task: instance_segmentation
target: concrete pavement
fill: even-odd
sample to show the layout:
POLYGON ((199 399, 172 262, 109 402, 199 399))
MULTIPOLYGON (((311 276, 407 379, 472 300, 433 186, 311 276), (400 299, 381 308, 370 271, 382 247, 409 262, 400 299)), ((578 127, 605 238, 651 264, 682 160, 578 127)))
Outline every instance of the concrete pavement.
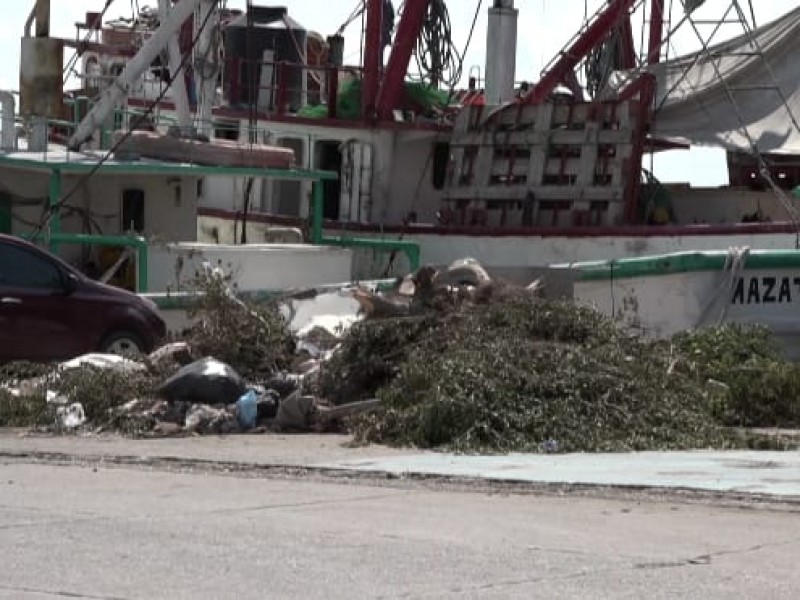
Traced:
POLYGON ((800 518, 786 510, 747 510, 706 505, 591 498, 467 493, 373 487, 364 484, 249 478, 199 471, 192 475, 141 469, 39 465, 6 460, 0 470, 0 598, 34 600, 63 598, 130 599, 280 598, 284 599, 437 598, 525 599, 640 598, 722 599, 795 598, 800 587, 800 518))
POLYGON ((324 467, 369 472, 469 478, 535 484, 555 484, 628 488, 681 489, 720 493, 751 494, 800 499, 800 452, 712 451, 691 452, 650 452, 611 454, 534 455, 514 454, 499 456, 470 456, 434 453, 339 460, 319 465, 324 467))
POLYGON ((471 456, 388 448, 380 446, 352 447, 349 437, 336 435, 263 435, 132 440, 115 436, 61 437, 24 435, 20 432, 0 431, 0 456, 103 462, 111 461, 132 464, 162 462, 241 469, 295 469, 325 474, 351 474, 370 477, 403 476, 431 477, 452 480, 474 480, 536 486, 571 486, 671 490, 677 489, 713 493, 765 497, 800 502, 800 452, 657 452, 609 454, 471 456))

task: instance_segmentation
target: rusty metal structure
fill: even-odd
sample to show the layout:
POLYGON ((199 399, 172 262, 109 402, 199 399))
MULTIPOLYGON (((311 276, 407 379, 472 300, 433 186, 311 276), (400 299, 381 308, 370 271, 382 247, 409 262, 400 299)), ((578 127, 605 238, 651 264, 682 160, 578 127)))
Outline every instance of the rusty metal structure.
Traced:
POLYGON ((27 118, 60 119, 64 114, 63 91, 62 81, 63 73, 64 44, 62 40, 50 37, 50 0, 37 0, 26 24, 25 35, 21 41, 20 98, 20 114, 27 118))

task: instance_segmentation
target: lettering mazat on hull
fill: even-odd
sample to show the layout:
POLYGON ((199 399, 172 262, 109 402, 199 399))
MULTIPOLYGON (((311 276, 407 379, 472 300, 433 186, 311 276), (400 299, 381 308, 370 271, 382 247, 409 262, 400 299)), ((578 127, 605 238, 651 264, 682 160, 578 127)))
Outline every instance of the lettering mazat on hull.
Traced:
POLYGON ((800 277, 773 277, 765 276, 759 277, 755 276, 748 278, 738 278, 733 293, 732 304, 757 304, 788 303, 792 302, 793 296, 800 297, 800 277))

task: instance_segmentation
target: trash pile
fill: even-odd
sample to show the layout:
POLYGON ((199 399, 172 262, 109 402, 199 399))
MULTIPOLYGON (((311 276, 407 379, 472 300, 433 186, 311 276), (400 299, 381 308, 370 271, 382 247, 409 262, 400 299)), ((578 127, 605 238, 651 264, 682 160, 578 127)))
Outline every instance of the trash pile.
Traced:
POLYGON ((358 286, 350 290, 350 303, 360 308, 360 319, 343 319, 343 327, 311 323, 298 332, 291 331, 288 299, 262 303, 246 302, 233 294, 223 273, 209 268, 198 279, 199 299, 190 315, 192 324, 182 338, 143 358, 91 354, 51 367, 19 363, 0 368, 0 426, 38 427, 50 431, 119 432, 136 437, 249 432, 349 431, 360 441, 461 451, 508 452, 608 451, 734 447, 746 442, 730 430, 736 426, 800 426, 800 370, 784 360, 765 330, 733 326, 683 334, 669 341, 647 341, 628 334, 600 314, 568 302, 543 299, 540 281, 525 287, 494 281, 477 262, 466 258, 441 271, 426 267, 397 281, 391 291, 379 292, 358 286))
POLYGON ((184 334, 184 341, 172 342, 145 357, 125 357, 91 353, 53 367, 20 362, 0 368, 0 426, 35 427, 51 431, 114 431, 136 436, 280 431, 289 432, 339 430, 342 419, 377 407, 376 400, 333 406, 313 394, 323 361, 330 357, 339 340, 336 334, 315 326, 303 332, 299 338, 291 332, 281 302, 252 303, 241 300, 231 291, 224 273, 208 268, 198 281, 199 297, 189 314, 192 325, 184 334))

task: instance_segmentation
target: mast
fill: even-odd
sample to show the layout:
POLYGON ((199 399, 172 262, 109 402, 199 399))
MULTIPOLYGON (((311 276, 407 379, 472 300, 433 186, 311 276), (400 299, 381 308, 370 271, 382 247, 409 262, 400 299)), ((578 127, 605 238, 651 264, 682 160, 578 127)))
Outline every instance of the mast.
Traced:
POLYGON ((213 132, 212 113, 217 87, 219 71, 219 49, 217 45, 218 19, 217 0, 200 0, 198 15, 195 20, 195 37, 199 40, 194 51, 194 74, 197 84, 197 126, 199 134, 210 138, 213 132))
POLYGON ((367 18, 363 72, 362 103, 362 113, 367 118, 373 118, 375 111, 380 85, 381 70, 383 65, 382 56, 383 52, 382 39, 384 0, 367 0, 367 18))
POLYGON ((403 90, 404 82, 412 54, 421 30, 430 4, 430 0, 406 0, 405 4, 383 80, 383 84, 379 93, 377 109, 378 117, 382 119, 391 119, 392 111, 398 104, 403 90))
MULTIPOLYGON (((180 131, 182 135, 186 135, 192 127, 192 119, 185 82, 184 73, 181 72, 182 57, 178 37, 174 35, 170 40, 168 46, 170 76, 172 81, 173 99, 175 103, 180 131)), ((159 17, 161 23, 167 22, 171 9, 172 0, 159 0, 159 17)))

